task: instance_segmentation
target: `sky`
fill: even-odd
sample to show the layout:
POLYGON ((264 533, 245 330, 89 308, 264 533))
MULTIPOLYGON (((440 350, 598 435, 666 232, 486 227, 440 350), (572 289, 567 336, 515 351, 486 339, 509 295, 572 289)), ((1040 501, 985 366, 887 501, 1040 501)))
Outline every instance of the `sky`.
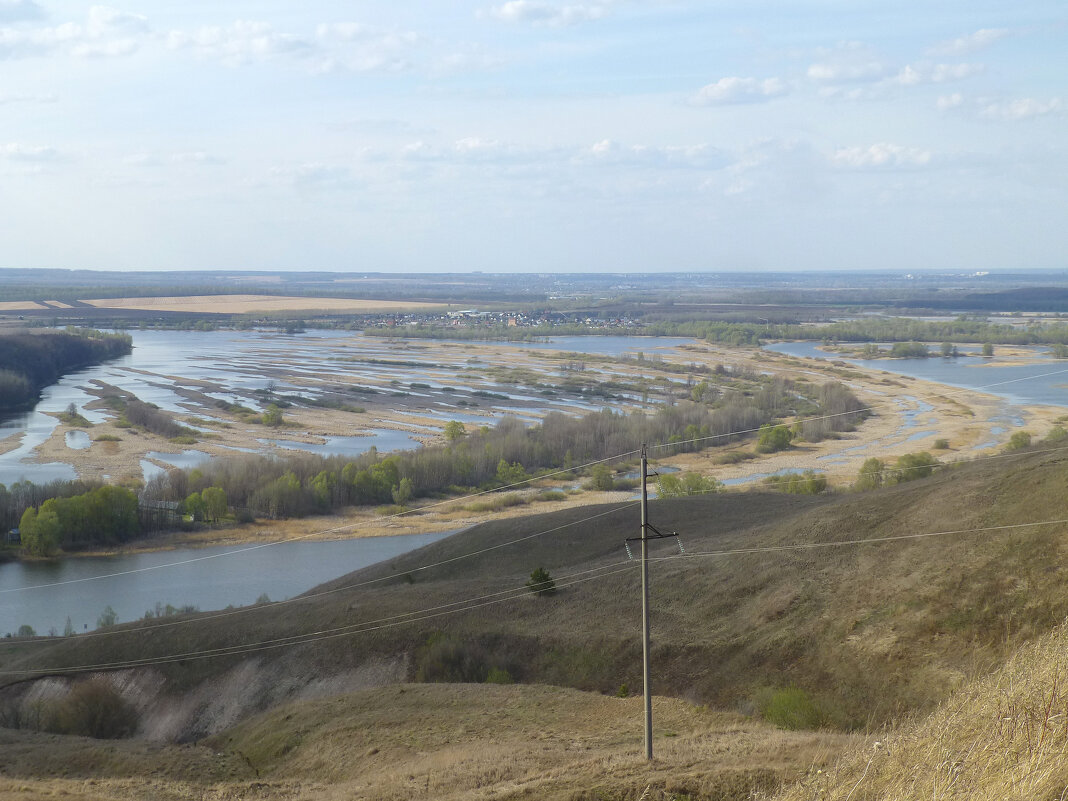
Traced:
POLYGON ((975 270, 1068 268, 1068 8, 1062 0, 646 0, 409 0, 329 2, 322 0, 125 0, 112 7, 65 0, 0 0, 0 266, 128 270, 263 270, 563 272, 626 272, 763 270, 975 270))

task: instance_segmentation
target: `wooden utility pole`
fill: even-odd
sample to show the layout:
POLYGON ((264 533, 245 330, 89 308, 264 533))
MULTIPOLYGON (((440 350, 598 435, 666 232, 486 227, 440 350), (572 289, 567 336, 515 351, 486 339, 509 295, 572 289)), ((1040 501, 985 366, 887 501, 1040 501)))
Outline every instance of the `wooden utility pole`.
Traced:
POLYGON ((644 733, 645 755, 647 760, 653 760, 652 735, 652 712, 650 678, 650 641, 649 596, 648 543, 649 538, 647 478, 647 451, 646 446, 643 442, 640 453, 641 477, 641 582, 642 604, 643 656, 644 720, 644 733))

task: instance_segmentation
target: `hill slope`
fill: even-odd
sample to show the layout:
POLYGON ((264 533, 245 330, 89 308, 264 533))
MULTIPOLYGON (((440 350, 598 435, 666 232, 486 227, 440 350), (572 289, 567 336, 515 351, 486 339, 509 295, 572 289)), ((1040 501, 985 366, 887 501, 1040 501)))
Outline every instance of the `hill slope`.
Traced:
POLYGON ((926 719, 902 727, 879 741, 858 746, 832 769, 812 774, 804 781, 776 796, 777 801, 800 801, 817 798, 827 801, 897 801, 916 798, 963 799, 970 801, 1028 801, 1064 798, 1068 791, 1068 683, 1068 629, 1062 626, 1037 642, 1021 648, 1000 670, 959 690, 926 719))
MULTIPOLYGON (((746 711, 774 706, 779 689, 796 687, 806 722, 857 728, 933 707, 967 679, 1001 663, 1018 644, 1046 632, 1068 616, 1064 562, 1067 524, 996 530, 988 527, 1061 519, 1068 464, 1060 451, 969 464, 928 479, 868 493, 811 498, 762 493, 733 493, 653 503, 651 521, 662 531, 679 531, 688 556, 655 562, 652 569, 654 692, 746 711), (727 549, 780 548, 982 528, 987 530, 861 545, 710 555, 727 549)), ((570 511, 482 525, 389 563, 346 576, 300 600, 185 625, 166 620, 134 625, 109 634, 0 649, 4 669, 90 665, 136 658, 198 653, 139 671, 127 680, 146 716, 145 730, 166 738, 202 737, 283 700, 413 679, 482 681, 495 668, 516 679, 608 692, 640 685, 638 564, 627 562, 622 540, 638 532, 636 505, 570 511), (544 599, 520 591, 532 569, 541 565, 567 585, 566 574, 585 580, 544 599), (201 660, 203 650, 267 641, 267 650, 201 660), (326 634, 300 645, 307 631, 326 634)), ((656 556, 673 557, 674 540, 654 548, 656 556)))

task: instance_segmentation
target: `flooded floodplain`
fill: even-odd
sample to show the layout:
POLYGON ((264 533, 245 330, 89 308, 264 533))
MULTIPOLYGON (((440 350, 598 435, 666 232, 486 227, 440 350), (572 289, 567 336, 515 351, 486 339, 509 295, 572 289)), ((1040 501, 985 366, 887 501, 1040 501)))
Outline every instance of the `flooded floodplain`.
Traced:
POLYGON ((353 456, 373 448, 384 451, 414 448, 438 440, 445 423, 455 419, 473 426, 490 425, 508 415, 531 423, 552 410, 575 415, 605 407, 627 411, 642 405, 637 394, 583 392, 599 381, 632 379, 627 370, 601 366, 584 388, 566 380, 569 375, 586 372, 582 355, 671 354, 688 339, 635 337, 562 337, 549 341, 521 343, 394 340, 348 332, 318 331, 295 335, 263 331, 180 332, 176 331, 133 331, 133 354, 68 375, 44 391, 36 409, 0 425, 0 483, 106 476, 113 480, 145 480, 170 467, 189 467, 209 458, 244 452, 267 454, 299 450, 326 455, 353 456), (110 394, 122 393, 156 405, 194 432, 195 448, 181 447, 139 431, 116 428, 119 415, 103 401, 110 394), (92 425, 83 431, 60 424, 59 415, 73 404, 92 425), (283 408, 285 424, 271 428, 258 423, 258 417, 271 402, 283 408))

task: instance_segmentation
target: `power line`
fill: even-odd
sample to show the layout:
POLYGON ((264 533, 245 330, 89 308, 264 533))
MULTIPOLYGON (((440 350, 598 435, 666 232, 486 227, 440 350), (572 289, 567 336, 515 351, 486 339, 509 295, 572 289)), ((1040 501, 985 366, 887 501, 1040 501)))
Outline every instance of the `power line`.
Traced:
POLYGON ((856 545, 874 544, 985 532, 1003 531, 1043 526, 1068 525, 1068 518, 1053 520, 940 531, 834 541, 829 541, 776 546, 766 546, 708 551, 689 551, 684 554, 656 558, 655 561, 668 561, 700 557, 771 553, 840 547, 856 545))
MULTIPOLYGON (((0 671, 0 676, 55 675, 130 668, 251 653, 351 636, 459 613, 516 599, 529 590, 525 585, 521 588, 514 588, 437 606, 327 630, 311 632, 252 643, 130 660, 63 667, 0 671)), ((723 557, 887 543, 984 532, 1008 531, 1041 526, 1068 525, 1068 518, 1022 523, 844 540, 693 552, 665 557, 651 557, 649 561, 666 562, 704 557, 723 557)), ((623 573, 632 569, 631 561, 627 560, 569 574, 557 583, 557 587, 569 587, 623 573)))
MULTIPOLYGON (((89 638, 120 636, 146 631, 155 631, 159 629, 191 624, 199 624, 216 619, 257 612, 282 606, 316 599, 346 591, 360 588, 398 578, 395 574, 349 584, 315 593, 310 593, 264 605, 245 607, 177 620, 148 623, 137 628, 125 628, 121 630, 100 630, 77 635, 79 642, 89 638)), ((638 506, 637 502, 613 507, 608 510, 544 530, 411 569, 405 572, 410 574, 428 570, 527 541, 638 506)), ((0 645, 55 644, 55 638, 40 638, 35 640, 0 640, 0 645)))
MULTIPOLYGON (((207 622, 213 620, 258 612, 268 609, 276 609, 280 606, 304 602, 394 579, 395 574, 353 583, 314 593, 310 593, 262 605, 244 607, 162 622, 158 619, 135 629, 125 628, 121 630, 99 630, 77 635, 80 641, 89 638, 123 636, 142 631, 155 631, 160 629, 207 622)), ((639 506, 640 501, 617 506, 605 511, 547 529, 410 569, 406 573, 412 574, 428 570, 504 548, 639 506)), ((1033 454, 1050 453, 1068 450, 1068 445, 1054 448, 1032 449, 979 457, 975 459, 899 468, 886 467, 871 474, 903 473, 928 467, 933 469, 954 467, 989 460, 1017 457, 1033 454)), ((66 582, 60 582, 23 588, 11 588, 0 592, 10 592, 59 586, 97 578, 111 578, 163 567, 187 564, 216 556, 229 555, 266 546, 262 545, 201 558, 66 582)), ((50 637, 31 640, 0 640, 0 647, 17 645, 54 644, 55 640, 50 637)), ((689 497, 718 493, 719 488, 686 494, 689 497)))
MULTIPOLYGON (((52 675, 123 669, 246 654, 296 645, 301 645, 385 629, 467 611, 513 600, 530 592, 525 584, 522 588, 516 588, 428 609, 426 614, 417 611, 376 621, 360 623, 321 632, 313 632, 238 646, 233 646, 131 660, 54 668, 43 668, 20 670, 0 670, 0 676, 21 676, 27 678, 35 674, 52 675), (468 604, 458 609, 442 609, 446 606, 455 606, 464 603, 468 604), (507 597, 495 597, 507 593, 507 597)), ((556 583, 557 588, 570 587, 632 570, 629 560, 571 574, 579 576, 596 571, 608 571, 585 577, 556 583)))

